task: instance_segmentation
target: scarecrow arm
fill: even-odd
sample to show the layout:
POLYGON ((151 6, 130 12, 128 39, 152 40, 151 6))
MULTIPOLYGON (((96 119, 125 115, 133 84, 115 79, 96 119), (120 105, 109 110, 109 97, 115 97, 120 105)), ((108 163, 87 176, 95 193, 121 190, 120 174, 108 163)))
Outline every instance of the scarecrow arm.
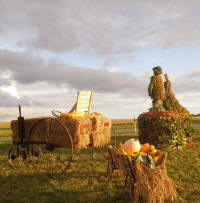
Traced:
POLYGON ((154 81, 154 77, 152 75, 151 79, 148 89, 149 96, 151 97, 152 95, 153 85, 154 81))

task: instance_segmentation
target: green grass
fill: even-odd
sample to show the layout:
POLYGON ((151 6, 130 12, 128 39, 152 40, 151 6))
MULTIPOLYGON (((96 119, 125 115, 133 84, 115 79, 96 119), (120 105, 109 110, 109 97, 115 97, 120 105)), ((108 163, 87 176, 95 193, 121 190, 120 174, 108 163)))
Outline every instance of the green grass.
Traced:
MULTIPOLYGON (((108 181, 106 177, 106 170, 107 162, 101 154, 95 151, 92 159, 92 149, 82 150, 79 154, 75 154, 70 169, 63 175, 50 177, 44 173, 39 174, 34 171, 30 164, 26 166, 22 163, 21 167, 11 167, 8 165, 7 156, 8 151, 12 146, 11 141, 0 141, 0 202, 46 202, 51 203, 70 202, 111 202, 133 202, 127 195, 124 190, 124 177, 120 174, 115 176, 112 181, 108 181), (90 162, 84 162, 86 158, 90 162), (80 155, 81 153, 84 158, 84 160, 80 155), (92 168, 90 165, 92 162, 92 168)), ((179 194, 184 201, 189 203, 194 202, 200 202, 200 138, 200 134, 194 132, 193 137, 195 145, 179 150, 168 150, 167 167, 168 175, 173 179, 177 186, 177 190, 179 194)), ((131 132, 119 132, 112 135, 112 145, 117 145, 121 142, 133 137, 137 138, 137 135, 131 132)), ((125 123, 123 124, 114 124, 112 129, 117 129, 132 128, 130 124, 125 123)), ((5 132, 10 135, 11 131, 3 129, 4 130, 0 130, 0 135, 3 135, 5 132)), ((106 154, 106 149, 103 150, 106 154)))
POLYGON ((1 128, 0 131, 0 137, 11 137, 12 136, 12 132, 10 128, 1 128))
POLYGON ((200 118, 192 118, 192 123, 199 124, 200 124, 200 118))

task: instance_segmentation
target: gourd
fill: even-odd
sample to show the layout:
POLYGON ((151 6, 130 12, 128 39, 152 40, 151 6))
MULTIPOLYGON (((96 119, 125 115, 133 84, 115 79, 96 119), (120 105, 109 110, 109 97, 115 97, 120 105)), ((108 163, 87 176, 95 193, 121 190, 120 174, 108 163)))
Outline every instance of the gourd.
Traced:
POLYGON ((141 146, 139 140, 134 139, 130 139, 126 141, 123 146, 124 149, 127 153, 132 154, 136 152, 140 151, 141 146))
POLYGON ((62 113, 61 112, 60 117, 80 117, 84 116, 84 113, 80 112, 74 112, 70 113, 62 113))

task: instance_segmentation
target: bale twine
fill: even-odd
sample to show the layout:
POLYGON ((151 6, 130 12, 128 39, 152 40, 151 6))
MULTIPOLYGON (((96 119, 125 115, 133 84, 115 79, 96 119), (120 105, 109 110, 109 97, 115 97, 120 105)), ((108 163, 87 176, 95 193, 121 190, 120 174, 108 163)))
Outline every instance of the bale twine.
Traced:
POLYGON ((90 139, 91 145, 94 147, 101 147, 106 145, 110 142, 111 138, 111 119, 104 117, 101 115, 91 115, 89 117, 91 121, 91 127, 90 125, 91 130, 90 139))

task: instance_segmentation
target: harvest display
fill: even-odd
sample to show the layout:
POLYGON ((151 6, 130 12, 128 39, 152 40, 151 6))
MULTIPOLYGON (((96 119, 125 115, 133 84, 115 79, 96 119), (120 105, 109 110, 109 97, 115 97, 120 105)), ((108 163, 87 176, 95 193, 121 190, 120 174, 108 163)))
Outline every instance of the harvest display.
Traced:
POLYGON ((131 139, 122 144, 121 142, 117 148, 113 147, 110 145, 108 149, 109 153, 108 177, 112 177, 111 176, 114 170, 121 170, 125 177, 125 188, 129 195, 134 198, 134 202, 162 202, 166 200, 172 201, 178 198, 178 195, 176 191, 175 186, 172 180, 168 177, 165 165, 167 153, 156 149, 155 146, 151 145, 148 143, 141 145, 138 140, 131 139))
POLYGON ((161 76, 162 72, 162 68, 158 66, 153 68, 154 76, 151 77, 151 79, 148 90, 150 96, 152 100, 152 108, 149 109, 149 111, 139 115, 138 119, 139 139, 142 144, 147 142, 154 145, 158 147, 173 147, 177 148, 181 147, 185 145, 187 141, 189 141, 191 134, 191 120, 189 111, 185 108, 181 106, 177 99, 176 99, 171 87, 171 83, 167 74, 164 75, 166 80, 163 85, 161 76))
MULTIPOLYGON (((111 130, 111 119, 105 117, 101 114, 96 112, 91 113, 89 112, 85 112, 87 105, 89 110, 91 106, 87 99, 84 100, 84 104, 80 102, 74 106, 79 106, 79 108, 84 108, 84 112, 79 112, 61 113, 55 117, 42 117, 25 119, 21 119, 11 121, 11 127, 13 134, 13 144, 17 146, 8 152, 9 161, 13 166, 20 156, 25 160, 29 160, 36 171, 47 171, 51 173, 64 173, 69 166, 74 152, 78 152, 82 149, 92 147, 98 148, 99 147, 103 147, 110 142, 111 130), (86 106, 83 105, 87 102, 86 106)), ((78 93, 85 98, 91 92, 87 91, 83 91, 78 93)), ((82 99, 78 97, 78 102, 82 99)), ((90 97, 89 101, 91 101, 90 97)))

